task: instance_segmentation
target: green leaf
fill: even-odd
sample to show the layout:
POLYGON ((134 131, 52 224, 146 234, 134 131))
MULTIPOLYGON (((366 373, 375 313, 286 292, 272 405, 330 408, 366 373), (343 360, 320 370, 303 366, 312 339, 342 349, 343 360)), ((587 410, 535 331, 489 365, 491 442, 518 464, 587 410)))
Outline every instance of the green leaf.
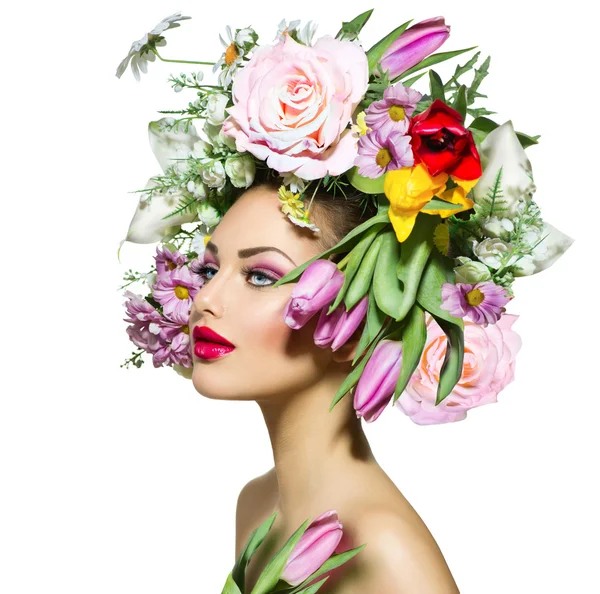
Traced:
POLYGON ((400 374, 396 386, 392 404, 395 404, 397 400, 405 389, 411 377, 418 365, 420 361, 427 337, 427 333, 424 310, 415 302, 407 317, 407 323, 402 336, 402 357, 400 374))
POLYGON ((488 71, 491 58, 492 57, 488 56, 479 69, 475 69, 475 72, 473 80, 468 90, 469 101, 469 105, 472 104, 475 98, 475 94, 480 85, 484 78, 488 75, 488 71))
POLYGON ((288 560, 294 548, 310 524, 310 519, 307 519, 290 537, 283 547, 279 550, 260 575, 255 585, 250 594, 269 594, 278 582, 288 560))
POLYGON ((343 34, 348 34, 355 37, 359 35, 362 29, 369 19, 374 9, 371 9, 367 11, 362 13, 350 21, 348 22, 343 22, 342 27, 336 35, 335 39, 340 39, 343 34))
POLYGON ((379 41, 366 52, 368 60, 369 73, 373 74, 377 65, 385 52, 390 46, 408 27, 412 21, 411 19, 398 27, 379 41))
POLYGON ((323 563, 323 565, 309 576, 300 584, 286 594, 300 594, 302 588, 307 584, 311 582, 325 573, 334 569, 344 564, 356 555, 365 547, 367 543, 353 549, 337 554, 333 555, 323 563))
POLYGON ((430 71, 426 71, 419 74, 407 80, 402 83, 404 87, 412 87, 413 84, 418 80, 430 71))
POLYGON ((400 258, 400 244, 397 239, 394 229, 392 228, 382 233, 382 242, 373 278, 373 286, 375 298, 378 306, 383 312, 395 319, 396 319, 399 306, 403 297, 403 289, 402 282, 397 278, 396 269, 397 264, 400 258))
POLYGON ((477 51, 464 65, 457 65, 454 73, 449 81, 445 84, 445 88, 449 89, 453 82, 456 86, 460 86, 459 85, 458 79, 464 74, 470 71, 476 63, 479 57, 481 52, 477 51))
POLYGON ((227 579, 224 587, 221 594, 242 594, 242 592, 234 580, 231 572, 227 578, 227 579))
POLYGON ((449 52, 443 52, 431 55, 426 58, 411 68, 407 70, 390 82, 394 83, 422 69, 429 67, 447 60, 471 50, 475 49, 477 46, 449 52))
POLYGON ((402 300, 397 304, 394 318, 398 321, 402 320, 413 306, 422 275, 433 246, 433 230, 442 219, 437 215, 429 215, 422 213, 418 213, 413 230, 400 247, 400 256, 397 262, 395 273, 398 279, 403 282, 403 289, 402 300))
POLYGON ((464 330, 456 325, 434 315, 435 320, 440 326, 446 335, 447 339, 447 343, 445 357, 440 372, 440 376, 436 399, 436 405, 440 404, 452 391, 458 382, 462 374, 464 354, 464 330))
POLYGON ((316 583, 310 586, 305 589, 298 591, 298 594, 313 594, 317 592, 321 587, 329 578, 329 576, 328 576, 316 583))
POLYGON ((347 312, 362 299, 369 289, 373 275, 374 270, 381 244, 380 235, 377 236, 370 245, 360 263, 358 270, 349 285, 344 298, 347 312))
POLYGON ((245 583, 245 573, 248 563, 255 552, 264 540, 272 525, 277 515, 277 511, 268 518, 258 527, 251 534, 243 550, 235 564, 232 573, 233 578, 236 584, 243 590, 245 583))
POLYGON ((312 258, 294 269, 273 284, 272 286, 279 286, 287 283, 296 281, 308 266, 319 259, 326 259, 329 255, 346 251, 350 251, 360 240, 363 233, 371 227, 376 225, 381 228, 390 222, 387 212, 384 212, 372 217, 360 225, 356 227, 334 246, 312 258))
POLYGON ((356 362, 362 355, 367 348, 380 331, 387 317, 378 307, 375 301, 372 284, 369 286, 368 297, 369 301, 366 318, 366 322, 358 344, 356 349, 356 353, 351 365, 355 366, 356 362))
POLYGON ((371 178, 363 176, 358 173, 358 167, 354 166, 348 171, 346 173, 347 178, 354 187, 364 193, 369 194, 380 194, 384 193, 384 184, 385 176, 384 174, 376 178, 371 178))
MULTIPOLYGON (((468 128, 472 131, 478 131, 482 133, 479 138, 475 138, 479 144, 488 134, 500 125, 485 116, 479 116, 472 121, 468 128)), ((538 144, 539 135, 532 137, 520 132, 515 132, 518 139, 521 145, 524 149, 534 144, 538 144)))
POLYGON ((458 326, 463 328, 463 322, 462 318, 457 318, 451 315, 447 310, 441 309, 442 300, 441 293, 442 284, 446 282, 454 282, 453 276, 454 276, 452 261, 444 257, 435 250, 432 251, 422 276, 416 296, 416 300, 422 308, 434 315, 458 326))
POLYGON ((378 224, 367 230, 360 241, 351 251, 347 266, 344 271, 344 282, 335 299, 328 309, 328 314, 331 314, 340 304, 359 269, 364 256, 375 239, 381 228, 378 224))
MULTIPOLYGON (((423 207, 421 209, 422 211, 433 210, 456 210, 462 208, 462 205, 450 203, 444 200, 434 197, 423 207)), ((432 216, 431 214, 427 216, 432 216)))
POLYGON ((455 100, 452 106, 462 117, 463 123, 465 119, 467 114, 467 110, 468 98, 467 89, 465 85, 461 85, 456 94, 455 100))
POLYGON ((439 75, 433 70, 429 70, 430 87, 430 91, 432 100, 439 99, 445 102, 444 85, 439 75))
POLYGON ((516 132, 516 135, 521 145, 525 149, 532 145, 538 144, 539 135, 532 137, 520 132, 516 132))

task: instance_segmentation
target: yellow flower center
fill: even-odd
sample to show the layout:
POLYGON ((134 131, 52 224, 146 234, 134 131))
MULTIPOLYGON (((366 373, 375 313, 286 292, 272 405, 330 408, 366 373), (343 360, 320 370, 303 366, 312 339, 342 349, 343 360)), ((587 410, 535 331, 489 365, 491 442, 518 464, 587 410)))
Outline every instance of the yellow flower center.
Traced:
POLYGON ((181 328, 184 333, 189 335, 189 326, 187 325, 185 325, 181 328))
POLYGON ((174 290, 175 295, 180 299, 183 300, 187 300, 189 297, 189 292, 188 288, 180 285, 177 285, 174 290))
POLYGON ((405 110, 403 106, 397 105, 392 105, 388 111, 390 118, 394 121, 400 121, 404 120, 405 116, 405 110))
POLYGON ((211 236, 212 235, 205 235, 203 241, 204 241, 204 245, 205 247, 210 240, 211 236))
POLYGON ((389 164, 392 159, 390 152, 387 148, 383 148, 378 151, 376 158, 376 162, 379 167, 383 169, 389 164))
POLYGON ((176 264, 172 261, 167 261, 166 263, 166 267, 170 270, 172 270, 176 268, 176 264))
POLYGON ((227 66, 231 66, 236 59, 238 58, 239 54, 238 50, 235 43, 231 43, 227 48, 225 52, 225 62, 227 66))
POLYGON ((473 289, 466 294, 466 299, 469 305, 474 306, 478 306, 483 302, 484 298, 484 294, 478 289, 473 289))

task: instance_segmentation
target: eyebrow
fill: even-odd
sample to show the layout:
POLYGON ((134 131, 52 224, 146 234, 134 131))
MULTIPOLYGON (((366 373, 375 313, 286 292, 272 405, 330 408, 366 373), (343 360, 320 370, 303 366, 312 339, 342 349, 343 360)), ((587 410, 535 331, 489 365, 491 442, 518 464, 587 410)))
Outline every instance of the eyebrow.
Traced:
MULTIPOLYGON (((295 262, 284 252, 278 248, 271 246, 261 246, 255 247, 242 249, 238 251, 238 257, 243 258, 248 258, 259 253, 270 251, 274 251, 282 255, 290 261, 295 266, 297 266, 295 262)), ((205 247, 210 250, 216 255, 218 254, 218 247, 214 243, 209 240, 205 247)))

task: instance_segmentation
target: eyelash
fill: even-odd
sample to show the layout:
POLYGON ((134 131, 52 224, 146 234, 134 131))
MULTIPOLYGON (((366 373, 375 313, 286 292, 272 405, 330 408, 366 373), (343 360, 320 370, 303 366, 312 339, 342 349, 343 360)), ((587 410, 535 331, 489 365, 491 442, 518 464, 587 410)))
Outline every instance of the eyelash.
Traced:
MULTIPOLYGON (((244 266, 242 269, 242 273, 246 276, 250 274, 257 274, 266 278, 272 281, 274 284, 278 279, 274 277, 270 274, 262 270, 244 266)), ((218 272, 218 270, 211 266, 203 265, 198 270, 197 275, 202 277, 206 272, 211 271, 218 272)), ((271 286, 270 284, 260 285, 251 285, 256 288, 261 288, 271 286)), ((206 281, 212 279, 205 279, 205 283, 206 281)))

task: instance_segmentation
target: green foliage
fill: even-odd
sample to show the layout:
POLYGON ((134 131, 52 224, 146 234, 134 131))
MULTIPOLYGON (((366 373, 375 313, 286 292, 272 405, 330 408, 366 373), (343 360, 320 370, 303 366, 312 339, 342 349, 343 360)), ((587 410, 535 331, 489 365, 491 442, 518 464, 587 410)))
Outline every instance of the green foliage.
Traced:
POLYGON ((471 218, 474 223, 481 226, 486 219, 493 216, 501 217, 507 212, 507 203, 503 196, 501 184, 502 178, 502 167, 500 167, 492 185, 488 190, 486 196, 478 198, 473 198, 475 202, 473 209, 474 213, 471 218))
POLYGON ((364 26, 369 19, 374 9, 371 9, 362 13, 350 21, 342 23, 342 27, 335 36, 335 39, 346 40, 353 40, 357 39, 364 26))

